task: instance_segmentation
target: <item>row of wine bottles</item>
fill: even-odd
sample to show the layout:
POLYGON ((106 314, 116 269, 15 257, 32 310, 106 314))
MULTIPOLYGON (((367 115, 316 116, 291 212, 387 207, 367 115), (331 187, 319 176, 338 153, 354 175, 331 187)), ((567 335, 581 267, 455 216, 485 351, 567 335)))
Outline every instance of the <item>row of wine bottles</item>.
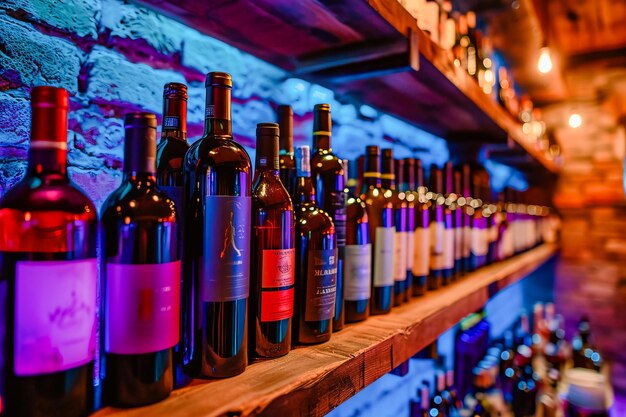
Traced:
POLYGON ((313 152, 306 145, 293 151, 291 108, 279 107, 280 124, 259 123, 254 177, 248 153, 232 137, 230 106, 232 83, 230 74, 215 72, 207 74, 205 135, 190 146, 186 140, 186 85, 174 83, 165 85, 161 142, 157 145, 157 117, 151 113, 128 113, 125 118, 123 183, 105 201, 99 221, 94 205, 67 177, 67 91, 51 87, 33 88, 31 139, 27 174, 0 202, 0 302, 0 327, 7 330, 0 333, 0 409, 8 415, 84 415, 94 407, 94 384, 102 389, 103 403, 126 407, 144 405, 166 398, 174 386, 184 386, 192 377, 211 378, 229 377, 245 371, 249 356, 270 358, 287 354, 293 344, 324 343, 345 324, 390 311, 392 307, 447 283, 464 273, 538 244, 549 225, 546 207, 487 204, 488 197, 470 198, 470 184, 473 177, 475 197, 489 190, 483 171, 470 172, 469 166, 431 168, 431 191, 426 188, 419 160, 394 160, 391 149, 368 146, 359 177, 363 191, 357 196, 347 173, 348 163, 332 154, 330 105, 315 105, 313 152), (402 187, 396 189, 396 170, 402 187))

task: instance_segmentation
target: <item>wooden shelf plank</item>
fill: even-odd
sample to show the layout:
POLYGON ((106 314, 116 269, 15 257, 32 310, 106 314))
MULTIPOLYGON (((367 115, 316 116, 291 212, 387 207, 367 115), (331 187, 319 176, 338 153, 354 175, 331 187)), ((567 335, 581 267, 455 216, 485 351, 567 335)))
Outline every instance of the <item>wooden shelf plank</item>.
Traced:
MULTIPOLYGON (((302 78, 322 84, 337 92, 399 117, 433 134, 448 139, 507 143, 526 151, 532 158, 533 163, 553 173, 559 172, 556 164, 525 139, 519 123, 490 97, 484 94, 475 80, 461 69, 454 66, 447 51, 443 50, 418 28, 415 19, 395 0, 346 0, 339 2, 312 0, 293 1, 285 0, 224 0, 219 2, 163 0, 134 0, 171 16, 196 29, 291 72, 298 72, 299 67, 306 68, 312 57, 323 60, 325 52, 332 58, 336 49, 345 50, 353 47, 358 50, 369 44, 408 42, 412 34, 416 37, 420 57, 419 70, 412 69, 411 55, 407 53, 406 68, 402 71, 372 71, 373 77, 363 78, 362 74, 356 74, 353 80, 346 79, 352 67, 338 66, 339 73, 325 70, 300 74, 302 78)), ((353 67, 367 72, 367 61, 353 67)), ((370 63, 376 69, 387 61, 379 60, 370 63)), ((396 62, 388 62, 395 68, 404 68, 396 62)))
POLYGON ((151 406, 126 410, 107 408, 97 413, 96 417, 117 416, 124 417, 149 416, 322 416, 394 368, 437 339, 439 335, 458 323, 465 316, 478 310, 496 293, 531 273, 557 253, 558 245, 545 244, 523 254, 475 272, 449 286, 433 292, 394 309, 389 315, 371 317, 364 322, 348 325, 341 331, 333 335, 328 343, 307 347, 298 347, 282 358, 253 363, 243 374, 229 379, 210 381, 195 381, 189 386, 174 392, 167 400, 151 406))

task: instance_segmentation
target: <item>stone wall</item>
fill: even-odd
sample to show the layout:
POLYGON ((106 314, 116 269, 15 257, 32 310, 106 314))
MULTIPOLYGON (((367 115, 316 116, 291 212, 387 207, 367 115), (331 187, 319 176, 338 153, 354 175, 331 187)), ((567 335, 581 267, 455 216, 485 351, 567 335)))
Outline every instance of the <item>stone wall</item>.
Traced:
POLYGON ((313 104, 331 102, 334 124, 333 148, 341 157, 354 158, 369 144, 392 145, 399 157, 413 156, 412 148, 423 148, 429 151, 418 154, 425 162, 441 164, 448 159, 448 149, 444 141, 372 108, 344 100, 324 87, 294 78, 280 69, 150 10, 119 0, 3 0, 0 7, 0 196, 23 175, 27 156, 30 112, 29 91, 32 86, 51 85, 66 88, 72 97, 68 136, 70 175, 93 199, 98 207, 119 182, 122 164, 123 114, 134 109, 161 113, 163 84, 170 81, 186 82, 190 88, 188 127, 190 142, 202 135, 204 104, 204 76, 207 71, 218 70, 231 72, 234 82, 232 114, 234 133, 254 157, 254 135, 256 123, 275 120, 275 109, 278 104, 289 103, 295 108, 294 132, 296 145, 310 143, 313 104))

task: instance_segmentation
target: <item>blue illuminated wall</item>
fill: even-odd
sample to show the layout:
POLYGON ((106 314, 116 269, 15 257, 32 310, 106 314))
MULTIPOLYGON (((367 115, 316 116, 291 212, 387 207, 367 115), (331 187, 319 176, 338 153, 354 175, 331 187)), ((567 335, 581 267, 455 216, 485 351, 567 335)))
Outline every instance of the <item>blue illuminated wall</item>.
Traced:
MULTIPOLYGON (((162 86, 170 80, 189 84, 189 130, 190 142, 201 136, 204 107, 204 73, 213 70, 227 71, 233 75, 233 131, 246 147, 254 160, 254 135, 256 122, 275 121, 275 109, 278 104, 292 104, 295 114, 295 145, 310 143, 313 104, 331 102, 334 127, 333 148, 340 157, 354 159, 369 143, 393 147, 398 157, 416 156, 422 158, 425 164, 441 164, 449 158, 445 141, 365 105, 341 102, 329 89, 294 78, 276 67, 147 9, 118 0, 2 0, 0 6, 0 196, 22 176, 27 156, 30 112, 29 105, 29 88, 38 85, 52 85, 65 88, 71 93, 71 110, 69 124, 69 159, 71 176, 94 200, 99 208, 104 198, 119 184, 122 162, 123 114, 134 109, 161 113, 162 86), (411 152, 416 147, 428 150, 419 154, 411 152)), ((506 182, 513 171, 506 168, 493 171, 506 182)))

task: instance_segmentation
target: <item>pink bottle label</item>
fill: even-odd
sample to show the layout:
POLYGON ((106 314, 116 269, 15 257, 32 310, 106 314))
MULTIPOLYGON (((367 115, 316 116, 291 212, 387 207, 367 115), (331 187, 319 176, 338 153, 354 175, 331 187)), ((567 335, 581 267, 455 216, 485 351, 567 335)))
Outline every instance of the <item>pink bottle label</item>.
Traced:
POLYGON ((58 372, 81 366, 93 360, 95 351, 97 265, 96 258, 71 261, 17 261, 16 266, 14 361, 14 373, 19 376, 28 376, 58 372))
POLYGON ((106 268, 105 352, 117 354, 142 354, 160 351, 174 346, 179 340, 180 282, 180 261, 159 264, 123 264, 107 263, 106 268))

